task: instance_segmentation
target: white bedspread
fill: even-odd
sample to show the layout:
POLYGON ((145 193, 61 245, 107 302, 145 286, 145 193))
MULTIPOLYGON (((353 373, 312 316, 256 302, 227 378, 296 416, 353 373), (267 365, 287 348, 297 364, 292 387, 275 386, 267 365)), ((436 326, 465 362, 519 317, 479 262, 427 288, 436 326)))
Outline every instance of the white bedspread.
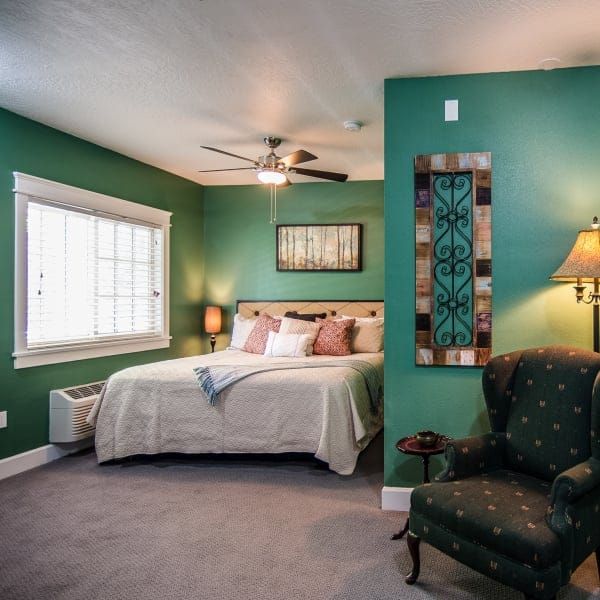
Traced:
MULTIPOLYGON (((352 474, 358 455, 382 426, 382 409, 374 416, 369 409, 369 397, 364 379, 356 370, 337 367, 267 371, 245 378, 223 391, 216 406, 209 406, 193 372, 194 367, 213 364, 263 364, 269 361, 294 361, 299 359, 280 357, 273 359, 236 350, 227 350, 222 352, 148 364, 122 370, 111 376, 87 420, 96 427, 96 451, 99 462, 140 454, 152 454, 169 452, 192 453, 262 453, 309 452, 329 464, 331 469, 341 474, 352 474)), ((370 354, 354 354, 345 358, 367 360, 380 370, 383 383, 383 353, 370 354)), ((330 361, 331 356, 313 356, 307 360, 330 361)))

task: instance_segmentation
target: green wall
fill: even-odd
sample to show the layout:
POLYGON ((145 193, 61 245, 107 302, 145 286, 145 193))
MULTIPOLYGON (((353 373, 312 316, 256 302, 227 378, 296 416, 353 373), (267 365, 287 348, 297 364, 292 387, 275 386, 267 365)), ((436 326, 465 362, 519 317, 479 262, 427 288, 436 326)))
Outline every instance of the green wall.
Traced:
MULTIPOLYGON (((281 190, 278 195, 278 222, 282 224, 363 222, 363 271, 350 273, 305 273, 277 272, 275 266, 275 226, 269 223, 269 195, 266 187, 257 185, 206 187, 204 193, 205 253, 205 287, 207 304, 214 303, 225 307, 227 318, 225 326, 229 332, 236 299, 382 299, 384 291, 383 181, 359 181, 342 183, 303 183, 281 190)), ((224 349, 229 337, 222 333, 217 342, 217 349, 224 349)))
POLYGON ((0 276, 3 283, 0 289, 0 410, 8 410, 8 428, 0 430, 0 459, 46 444, 48 440, 48 390, 101 379, 119 369, 136 364, 198 353, 200 348, 200 324, 203 272, 203 231, 202 216, 203 188, 196 184, 4 110, 0 109, 0 276), (171 234, 170 316, 172 341, 169 349, 130 354, 17 370, 13 369, 13 360, 14 218, 13 171, 18 171, 152 206, 173 212, 171 234))
POLYGON ((588 227, 594 214, 600 213, 600 67, 466 76, 387 80, 385 86, 386 371, 385 410, 385 485, 412 485, 420 481, 421 469, 418 459, 402 457, 393 449, 395 440, 423 428, 432 428, 455 437, 478 433, 489 427, 480 386, 481 368, 414 367, 414 248, 413 157, 418 154, 481 151, 491 151, 493 164, 493 353, 543 344, 566 343, 591 348, 591 307, 575 305, 572 286, 547 281, 573 244, 579 228, 588 227), (460 121, 444 123, 444 99, 459 99, 460 121))

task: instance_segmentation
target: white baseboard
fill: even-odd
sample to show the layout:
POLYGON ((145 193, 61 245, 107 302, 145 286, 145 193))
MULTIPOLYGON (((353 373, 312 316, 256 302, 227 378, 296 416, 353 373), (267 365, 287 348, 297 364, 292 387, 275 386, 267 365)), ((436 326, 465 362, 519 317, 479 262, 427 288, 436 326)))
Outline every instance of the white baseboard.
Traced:
POLYGON ((71 444, 60 445, 50 444, 15 455, 0 460, 0 480, 7 478, 20 473, 48 463, 70 454, 91 446, 93 443, 93 437, 71 444))
POLYGON ((414 488, 406 487, 400 487, 384 486, 382 489, 381 500, 382 510, 398 511, 403 512, 407 512, 410 507, 410 496, 414 488))

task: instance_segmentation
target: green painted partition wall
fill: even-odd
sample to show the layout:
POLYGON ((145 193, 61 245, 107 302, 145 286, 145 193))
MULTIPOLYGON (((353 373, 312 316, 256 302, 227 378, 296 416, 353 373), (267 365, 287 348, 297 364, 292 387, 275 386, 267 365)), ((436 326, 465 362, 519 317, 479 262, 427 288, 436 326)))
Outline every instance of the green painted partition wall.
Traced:
POLYGON ((8 428, 0 430, 0 459, 46 444, 48 440, 48 393, 50 389, 85 383, 104 378, 116 370, 139 363, 198 353, 200 346, 200 318, 202 297, 203 261, 202 187, 196 184, 43 125, 0 109, 0 280, 0 410, 8 410, 8 428), (169 349, 130 354, 17 370, 13 369, 13 304, 14 218, 13 171, 18 171, 156 207, 173 212, 171 235, 171 257, 170 314, 172 342, 169 349))
POLYGON ((393 449, 395 440, 423 428, 432 428, 455 437, 478 433, 489 427, 481 390, 479 368, 419 367, 414 366, 414 271, 413 157, 418 154, 491 151, 493 166, 493 353, 544 344, 565 343, 591 348, 591 308, 575 304, 572 287, 547 280, 568 252, 580 228, 588 227, 592 217, 600 212, 600 67, 587 68, 482 75, 386 80, 385 88, 386 377, 385 402, 385 483, 391 486, 415 485, 422 475, 418 459, 402 457, 393 449), (444 122, 444 99, 459 99, 459 122, 444 122))
MULTIPOLYGON (((204 191, 205 255, 205 280, 206 302, 224 306, 226 315, 225 330, 229 332, 236 299, 382 299, 384 291, 383 181, 360 181, 341 183, 303 183, 281 190, 278 196, 278 222, 282 224, 311 224, 359 222, 363 224, 363 268, 361 272, 322 273, 276 272, 275 226, 269 223, 269 192, 263 185, 206 187, 204 191)), ((217 349, 224 349, 229 338, 226 333, 218 337, 217 349)))

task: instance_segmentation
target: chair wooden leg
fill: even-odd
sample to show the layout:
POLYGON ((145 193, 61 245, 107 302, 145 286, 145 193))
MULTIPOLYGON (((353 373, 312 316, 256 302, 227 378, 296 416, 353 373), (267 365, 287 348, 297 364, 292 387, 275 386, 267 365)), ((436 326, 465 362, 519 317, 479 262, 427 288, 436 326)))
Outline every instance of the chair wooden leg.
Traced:
POLYGON ((409 528, 409 520, 408 517, 402 529, 397 533, 391 536, 390 540, 398 540, 400 539, 408 532, 409 528))
POLYGON ((420 551, 419 547, 420 543, 420 538, 409 531, 407 535, 407 544, 413 564, 411 572, 406 576, 405 581, 407 584, 411 585, 415 583, 420 573, 420 551))

